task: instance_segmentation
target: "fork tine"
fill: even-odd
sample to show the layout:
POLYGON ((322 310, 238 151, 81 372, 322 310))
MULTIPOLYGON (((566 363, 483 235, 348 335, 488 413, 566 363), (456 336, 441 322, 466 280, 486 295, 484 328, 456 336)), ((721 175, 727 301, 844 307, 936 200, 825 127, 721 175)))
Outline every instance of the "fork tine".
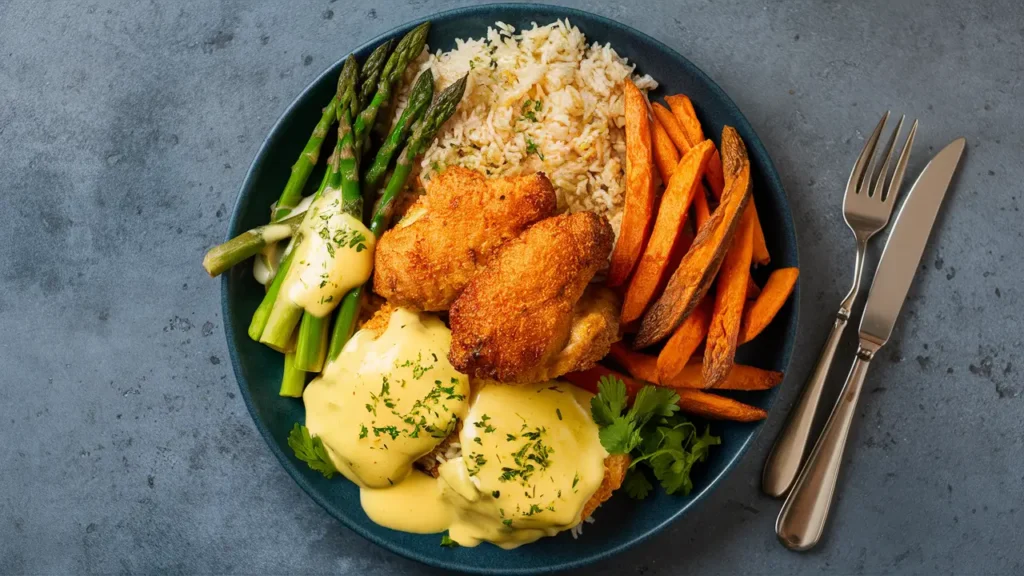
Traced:
POLYGON ((890 112, 886 111, 882 118, 865 144, 859 156, 851 173, 847 186, 847 191, 853 190, 856 193, 859 189, 862 176, 869 161, 873 156, 877 141, 884 126, 889 116, 890 112))
POLYGON ((871 196, 880 201, 884 201, 883 191, 885 187, 889 169, 896 141, 906 116, 902 115, 895 129, 890 137, 886 146, 885 159, 875 180, 874 187, 871 196))
POLYGON ((888 201, 891 199, 894 204, 897 199, 905 173, 911 151, 918 126, 918 121, 915 120, 910 129, 902 151, 896 165, 891 182, 885 195, 882 201, 888 201))

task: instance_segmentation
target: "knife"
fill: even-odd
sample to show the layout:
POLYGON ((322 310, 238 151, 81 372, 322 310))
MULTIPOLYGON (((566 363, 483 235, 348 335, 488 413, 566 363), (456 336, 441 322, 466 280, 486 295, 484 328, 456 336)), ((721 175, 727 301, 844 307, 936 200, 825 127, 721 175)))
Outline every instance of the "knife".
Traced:
POLYGON ((870 361, 889 338, 906 297, 940 207, 966 144, 965 138, 958 138, 941 150, 922 171, 903 204, 885 246, 871 286, 859 328, 859 346, 849 375, 823 431, 783 506, 776 523, 776 534, 785 547, 799 551, 808 550, 817 544, 823 532, 836 484, 846 442, 870 361))

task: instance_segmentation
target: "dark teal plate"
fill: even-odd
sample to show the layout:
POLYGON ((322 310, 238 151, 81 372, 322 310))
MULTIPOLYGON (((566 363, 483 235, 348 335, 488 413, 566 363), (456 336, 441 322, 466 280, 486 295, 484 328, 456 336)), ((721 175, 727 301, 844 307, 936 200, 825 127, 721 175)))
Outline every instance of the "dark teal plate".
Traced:
MULTIPOLYGON (((496 574, 529 574, 578 567, 620 552, 675 522, 706 495, 736 464, 760 429, 761 424, 712 423, 713 432, 722 435, 722 444, 694 474, 695 489, 689 496, 668 496, 661 492, 638 503, 620 493, 595 513, 596 523, 585 526, 582 537, 575 541, 566 533, 509 552, 487 544, 474 548, 442 548, 439 535, 413 535, 385 529, 369 521, 361 509, 357 487, 343 479, 327 480, 295 459, 285 441, 293 423, 305 421, 302 402, 277 396, 283 357, 247 338, 248 323, 262 296, 262 289, 252 278, 250 265, 238 266, 224 276, 222 298, 228 347, 241 392, 257 426, 278 459, 300 486, 333 516, 364 537, 399 554, 441 568, 496 574)), ((695 65, 660 42, 622 24, 589 13, 553 6, 498 4, 447 11, 430 17, 433 24, 428 42, 432 50, 453 48, 455 38, 481 37, 498 20, 521 28, 567 18, 592 42, 609 43, 643 73, 649 73, 662 84, 652 97, 681 92, 690 95, 707 133, 717 140, 724 125, 734 126, 746 142, 752 165, 755 197, 774 267, 798 266, 797 242, 787 199, 775 168, 757 135, 729 97, 695 65)), ((341 64, 340 60, 304 90, 276 123, 257 154, 243 184, 230 223, 229 237, 266 222, 268 210, 287 180, 290 168, 333 92, 341 64)), ((775 370, 785 370, 790 359, 797 329, 798 289, 765 333, 741 350, 744 362, 775 370)), ((402 34, 421 21, 411 22, 362 45, 355 53, 361 59, 385 39, 402 34)), ((738 394, 742 400, 768 409, 776 392, 738 394)), ((766 270, 757 271, 763 283, 766 270)), ((315 173, 310 185, 320 181, 315 173)))

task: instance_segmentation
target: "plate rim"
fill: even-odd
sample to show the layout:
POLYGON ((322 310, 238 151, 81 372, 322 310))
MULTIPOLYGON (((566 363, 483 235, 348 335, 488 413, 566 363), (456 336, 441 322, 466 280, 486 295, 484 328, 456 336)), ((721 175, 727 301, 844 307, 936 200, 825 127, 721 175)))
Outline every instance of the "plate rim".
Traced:
MULTIPOLYGON (((572 20, 576 16, 595 21, 612 28, 621 29, 677 59, 705 84, 732 116, 739 119, 735 127, 742 133, 752 135, 744 143, 765 161, 762 177, 781 193, 786 225, 783 233, 791 235, 794 265, 799 267, 799 244, 789 198, 771 156, 753 127, 730 96, 694 62, 659 40, 629 25, 592 12, 563 6, 532 3, 498 2, 454 8, 437 12, 405 22, 361 43, 329 65, 299 92, 270 128, 254 156, 239 188, 229 221, 226 239, 230 239, 238 226, 243 207, 260 161, 270 146, 272 138, 300 105, 306 95, 335 70, 348 55, 364 50, 426 21, 466 14, 503 10, 534 10, 556 13, 556 18, 572 20)), ((277 442, 276 438, 258 413, 240 366, 239 347, 233 333, 228 297, 230 274, 223 274, 221 284, 221 309, 228 351, 237 385, 252 420, 267 446, 288 474, 310 498, 341 524, 367 540, 391 552, 427 565, 443 569, 484 574, 528 574, 549 573, 581 567, 616 555, 649 539, 666 528, 703 501, 736 466, 749 450, 764 429, 767 419, 758 422, 719 473, 709 478, 703 487, 694 491, 692 499, 658 524, 639 534, 635 534, 597 552, 580 558, 551 564, 541 568, 519 569, 512 567, 466 567, 458 562, 441 560, 372 534, 359 525, 335 513, 327 499, 311 486, 277 442)), ((799 278, 787 304, 793 306, 793 319, 784 337, 782 356, 783 370, 787 371, 792 360, 800 318, 800 283, 799 278)), ((768 399, 764 409, 770 414, 778 396, 777 389, 768 399)))

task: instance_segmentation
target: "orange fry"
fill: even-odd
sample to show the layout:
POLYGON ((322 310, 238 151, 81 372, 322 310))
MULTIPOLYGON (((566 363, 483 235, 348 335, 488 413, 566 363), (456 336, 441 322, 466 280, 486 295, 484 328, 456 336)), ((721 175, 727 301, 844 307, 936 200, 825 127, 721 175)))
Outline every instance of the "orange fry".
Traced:
POLYGON ((757 299, 745 311, 738 338, 739 343, 746 343, 753 339, 767 327, 778 312, 788 299, 796 283, 799 273, 796 267, 778 269, 773 271, 757 299))
POLYGON ((653 356, 630 350, 619 342, 612 344, 608 355, 627 371, 633 377, 647 382, 658 383, 657 364, 657 358, 653 356))
POLYGON ((767 412, 760 408, 743 403, 733 399, 702 391, 690 389, 675 389, 680 398, 678 403, 681 411, 710 419, 730 420, 744 422, 751 422, 761 420, 767 417, 767 412))
POLYGON ((661 341, 670 336, 676 328, 693 310, 708 291, 731 244, 750 196, 750 165, 744 144, 735 129, 727 126, 723 129, 722 142, 723 167, 732 178, 719 206, 712 214, 706 225, 700 228, 692 245, 669 280, 662 295, 649 308, 643 318, 633 344, 634 349, 641 349, 661 341))
POLYGON ((648 115, 648 105, 645 95, 628 79, 623 82, 624 94, 626 148, 626 192, 620 234, 612 253, 607 283, 611 288, 623 284, 629 276, 641 255, 654 218, 655 192, 653 178, 651 127, 648 115))
POLYGON ((676 165, 678 164, 680 157, 678 150, 665 129, 657 119, 653 118, 651 122, 651 129, 654 161, 659 171, 662 181, 667 184, 676 165))
POLYGON ((684 94, 666 96, 665 99, 687 138, 687 142, 694 143, 699 142, 705 139, 700 122, 697 117, 691 100, 684 94))
POLYGON ((735 352, 742 319, 750 273, 754 214, 752 205, 748 204, 746 208, 738 231, 720 269, 717 284, 714 309, 708 333, 704 358, 704 375, 706 384, 710 387, 714 387, 726 377, 734 364, 735 352))
POLYGON ((710 212, 706 196, 707 192, 702 184, 695 196, 694 203, 696 224, 698 231, 710 218, 710 212))
POLYGON ((746 297, 748 301, 756 299, 761 293, 761 289, 754 281, 752 276, 750 276, 748 281, 746 293, 746 297))
POLYGON ((753 248, 753 262, 759 265, 767 265, 770 261, 770 256, 766 245, 766 241, 760 221, 756 214, 756 207, 752 197, 751 201, 755 214, 754 225, 753 248))
MULTIPOLYGON (((741 390, 748 391, 767 390, 781 383, 784 373, 744 365, 736 364, 730 371, 727 377, 718 384, 714 389, 721 390, 741 390)), ((662 381, 660 385, 676 388, 701 389, 707 388, 703 375, 702 359, 696 357, 675 377, 669 381, 662 381)))
POLYGON ((624 298, 621 315, 622 323, 629 324, 639 319, 652 301, 663 288, 668 276, 670 259, 682 237, 686 216, 695 193, 701 192, 700 179, 705 165, 713 147, 711 141, 704 141, 685 154, 674 170, 662 197, 650 239, 633 275, 624 298))
POLYGON ((721 159, 720 155, 717 149, 716 149, 708 163, 706 170, 705 176, 716 199, 721 197, 724 190, 725 184, 721 159))
MULTIPOLYGON (((679 404, 681 411, 711 419, 719 419, 746 422, 760 420, 768 416, 764 410, 729 398, 697 390, 679 388, 674 390, 680 397, 679 404)), ((599 365, 589 370, 565 374, 563 378, 574 385, 595 394, 599 391, 598 384, 601 378, 607 376, 618 378, 625 384, 628 397, 632 399, 645 383, 599 365)))
POLYGON ((652 109, 654 116, 665 129, 670 138, 680 153, 684 154, 692 147, 686 135, 672 112, 659 103, 656 102, 652 104, 652 109))
POLYGON ((693 354, 704 341, 707 335, 712 313, 712 299, 706 296, 698 306, 680 325, 666 343, 657 359, 657 382, 671 382, 683 371, 693 354))

